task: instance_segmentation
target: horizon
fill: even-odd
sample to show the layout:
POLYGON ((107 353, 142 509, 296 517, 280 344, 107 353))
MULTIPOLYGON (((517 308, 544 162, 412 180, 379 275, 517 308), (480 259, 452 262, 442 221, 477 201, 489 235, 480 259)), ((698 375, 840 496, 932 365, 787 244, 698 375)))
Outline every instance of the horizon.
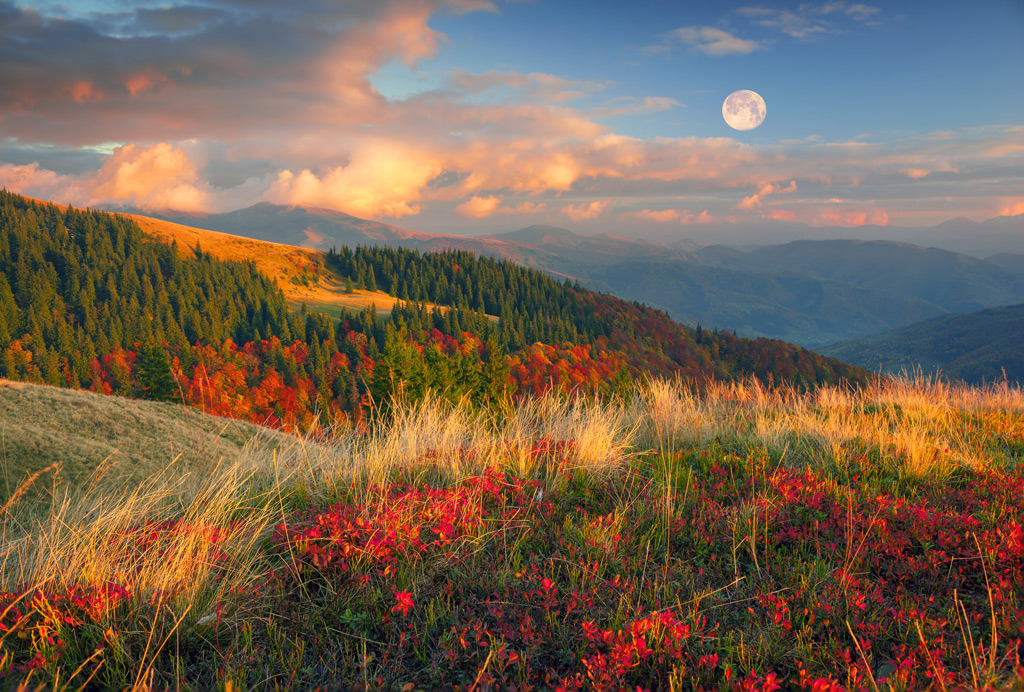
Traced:
POLYGON ((189 4, 90 0, 71 7, 47 0, 0 2, 0 188, 75 206, 221 214, 262 202, 323 208, 420 232, 478 236, 544 224, 579 233, 677 241, 729 229, 803 225, 818 229, 926 229, 960 217, 976 222, 1024 213, 1024 90, 1012 56, 1024 57, 1024 8, 1007 0, 965 10, 951 3, 731 3, 727 6, 624 8, 614 3, 529 3, 446 0, 324 7, 314 2, 189 4), (732 130, 722 118, 722 102, 732 91, 756 91, 767 102, 767 118, 750 131, 732 130))

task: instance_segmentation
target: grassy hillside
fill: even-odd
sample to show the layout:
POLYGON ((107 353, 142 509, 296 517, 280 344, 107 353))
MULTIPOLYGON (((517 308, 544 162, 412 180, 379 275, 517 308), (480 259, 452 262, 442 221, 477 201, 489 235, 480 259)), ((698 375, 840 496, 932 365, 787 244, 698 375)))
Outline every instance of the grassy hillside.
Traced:
POLYGON ((168 479, 193 484, 206 477, 220 464, 237 465, 247 443, 257 440, 261 446, 281 444, 291 439, 260 426, 204 414, 199 411, 176 404, 142 401, 41 385, 0 380, 0 504, 7 501, 28 478, 49 468, 23 491, 31 498, 47 497, 55 485, 74 494, 94 485, 108 489, 133 488, 143 481, 165 474, 168 479))
MULTIPOLYGON (((699 396, 686 387, 653 381, 623 400, 600 404, 544 397, 490 415, 428 399, 413 408, 399 406, 368 434, 343 434, 329 444, 307 439, 275 451, 256 444, 186 488, 171 471, 127 490, 99 486, 74 503, 39 507, 33 521, 13 521, 5 508, 0 543, 0 674, 5 685, 115 689, 409 689, 681 689, 1019 689, 1024 682, 1020 659, 1024 638, 1024 392, 1005 386, 975 389, 924 382, 887 382, 857 391, 825 387, 809 394, 747 382, 712 387, 699 396)), ((69 421, 78 407, 55 403, 53 415, 69 421)))
POLYGON ((1000 381, 1004 376, 1013 381, 1024 381, 1024 304, 983 310, 963 315, 947 315, 923 321, 906 327, 859 339, 839 343, 820 349, 821 353, 875 371, 888 373, 911 372, 919 368, 928 373, 939 371, 947 378, 975 383, 1000 381))
POLYGON ((384 292, 355 289, 349 292, 345 283, 324 264, 323 255, 317 250, 197 228, 151 217, 132 214, 133 218, 147 235, 168 243, 175 241, 183 253, 200 246, 203 251, 221 260, 253 262, 259 271, 276 282, 291 307, 299 307, 302 303, 338 318, 346 311, 356 313, 372 305, 382 314, 387 315, 399 299, 384 292))

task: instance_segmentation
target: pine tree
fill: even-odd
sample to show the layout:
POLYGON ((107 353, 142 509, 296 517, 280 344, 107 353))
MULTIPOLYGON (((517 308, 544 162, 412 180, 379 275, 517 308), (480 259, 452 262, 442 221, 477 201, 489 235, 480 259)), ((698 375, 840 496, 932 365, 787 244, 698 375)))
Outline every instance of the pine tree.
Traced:
POLYGON ((159 401, 172 401, 175 388, 175 384, 172 376, 170 359, 166 351, 159 346, 151 345, 143 354, 138 366, 137 379, 137 391, 140 398, 159 401))
POLYGON ((504 350, 493 335, 487 340, 487 359, 483 364, 482 381, 484 401, 493 405, 505 401, 509 393, 509 379, 511 370, 505 356, 504 350))

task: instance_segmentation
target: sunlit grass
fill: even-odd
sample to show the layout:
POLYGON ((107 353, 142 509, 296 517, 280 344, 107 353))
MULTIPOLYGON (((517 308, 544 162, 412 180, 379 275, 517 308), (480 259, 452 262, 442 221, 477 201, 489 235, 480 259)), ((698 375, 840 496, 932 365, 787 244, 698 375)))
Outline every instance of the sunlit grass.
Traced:
POLYGON ((1024 565, 1017 509, 988 498, 975 509, 928 509, 945 499, 972 508, 974 486, 996 493, 1002 482, 1012 498, 1024 461, 1024 396, 1020 389, 1000 384, 982 390, 931 380, 886 380, 864 389, 822 388, 809 392, 754 381, 714 385, 699 392, 680 383, 651 380, 622 400, 531 398, 491 412, 430 397, 413 405, 397 402, 360 431, 292 438, 269 432, 249 439, 240 454, 185 475, 173 459, 142 481, 123 485, 109 463, 94 471, 84 484, 51 483, 43 497, 22 494, 2 509, 0 669, 12 680, 115 688, 414 683, 428 687, 452 674, 467 689, 480 679, 505 682, 542 680, 545 667, 570 682, 612 689, 645 672, 664 684, 721 686, 744 675, 763 687, 771 674, 798 681, 797 660, 821 680, 870 689, 875 676, 912 688, 928 680, 923 667, 904 679, 887 668, 900 641, 915 651, 947 646, 950 688, 1019 683, 1010 640, 1015 614, 1024 613, 1024 584, 1014 585, 1012 570, 1024 565), (959 579, 959 593, 934 593, 957 611, 940 618, 908 587, 906 604, 870 599, 878 550, 907 550, 937 590, 959 564, 972 571, 959 579), (646 657, 639 638, 652 628, 677 644, 646 657), (930 523, 971 526, 978 537, 930 535, 930 523), (910 516, 900 503, 929 497, 920 519, 890 536, 910 516), (620 633, 622 662, 596 631, 620 633), (846 628, 875 633, 859 653, 846 628), (482 626, 485 636, 478 650, 459 643, 482 626), (882 610, 882 605, 921 613, 915 621, 882 610), (87 594, 88 607, 62 600, 62 594, 87 594), (831 616, 812 604, 844 604, 831 616), (311 636, 335 658, 319 659, 311 636), (894 631, 869 629, 892 618, 894 631), (502 618, 515 617, 519 630, 506 629, 502 618), (846 663, 837 654, 845 646, 853 653, 846 663), (941 559, 936 541, 951 541, 941 559), (881 656, 868 667, 857 657, 881 656))

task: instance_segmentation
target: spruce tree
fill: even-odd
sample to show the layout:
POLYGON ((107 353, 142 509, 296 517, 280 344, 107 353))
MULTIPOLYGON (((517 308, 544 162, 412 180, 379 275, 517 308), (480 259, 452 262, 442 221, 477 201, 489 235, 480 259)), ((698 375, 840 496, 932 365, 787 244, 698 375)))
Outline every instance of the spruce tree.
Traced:
POLYGON ((169 401, 173 399, 175 385, 172 374, 170 360, 166 351, 157 345, 151 345, 144 352, 138 366, 137 377, 137 391, 140 398, 158 401, 169 401))

